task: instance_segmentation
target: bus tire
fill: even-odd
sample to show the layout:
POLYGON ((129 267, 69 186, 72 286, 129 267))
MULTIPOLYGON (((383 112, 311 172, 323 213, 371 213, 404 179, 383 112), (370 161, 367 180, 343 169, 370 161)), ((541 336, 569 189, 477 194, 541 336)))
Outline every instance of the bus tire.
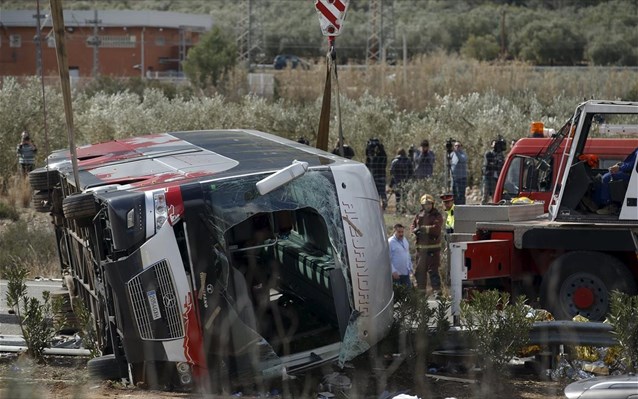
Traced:
POLYGON ((64 198, 62 206, 64 217, 70 220, 74 220, 81 226, 86 226, 90 225, 91 221, 97 212, 97 209, 94 197, 92 193, 80 193, 64 198))
POLYGON ((33 190, 48 190, 52 189, 55 185, 59 183, 59 172, 56 170, 49 170, 43 167, 34 170, 30 172, 28 176, 30 185, 33 190))
POLYGON ((115 380, 126 377, 121 370, 120 365, 114 354, 110 354, 90 359, 87 363, 87 370, 90 376, 96 379, 103 380, 115 380))

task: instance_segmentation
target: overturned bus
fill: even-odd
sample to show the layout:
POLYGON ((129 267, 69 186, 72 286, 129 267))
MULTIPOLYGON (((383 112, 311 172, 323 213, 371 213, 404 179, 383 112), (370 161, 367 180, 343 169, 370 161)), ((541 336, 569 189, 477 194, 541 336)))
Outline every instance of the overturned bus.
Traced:
POLYGON ((134 385, 139 382, 171 389, 213 388, 227 383, 284 377, 312 366, 338 360, 344 362, 366 351, 386 335, 392 323, 393 291, 382 211, 373 179, 364 165, 276 136, 252 130, 209 130, 165 133, 112 141, 77 148, 78 180, 74 176, 69 150, 55 152, 48 157, 46 166, 30 173, 35 209, 51 214, 58 244, 60 265, 74 307, 81 301, 91 313, 101 356, 89 362, 89 370, 106 378, 128 377, 134 385))

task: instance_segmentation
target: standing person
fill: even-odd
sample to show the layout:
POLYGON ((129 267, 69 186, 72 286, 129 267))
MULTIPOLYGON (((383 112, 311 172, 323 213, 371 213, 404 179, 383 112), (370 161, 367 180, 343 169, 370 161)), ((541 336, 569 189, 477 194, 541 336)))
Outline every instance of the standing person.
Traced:
POLYGON ((392 277, 394 284, 403 285, 408 287, 412 287, 410 276, 413 270, 412 262, 410 254, 409 244, 408 240, 404 237, 404 227, 401 223, 394 224, 394 233, 388 240, 392 273, 392 277))
POLYGON ((373 177, 377 191, 382 202, 382 209, 385 210, 387 206, 386 182, 387 155, 383 145, 377 138, 370 138, 366 146, 366 165, 370 171, 373 177))
POLYGON ((486 151, 484 155, 483 166, 482 170, 483 174, 483 187, 482 204, 484 205, 492 201, 498 177, 504 163, 504 158, 503 153, 505 145, 505 141, 499 137, 499 139, 491 141, 490 150, 486 151))
POLYGON ((411 226, 412 232, 416 235, 417 264, 415 272, 417 287, 421 290, 425 291, 427 287, 427 280, 429 275, 431 288, 434 295, 440 294, 441 282, 439 273, 441 242, 441 231, 443 223, 443 218, 441 214, 434 206, 434 199, 432 195, 425 194, 420 198, 421 210, 415 216, 411 226))
POLYGON ((414 156, 414 176, 419 179, 431 177, 433 173, 433 169, 435 161, 435 156, 434 152, 429 149, 429 140, 423 140, 420 145, 419 150, 415 151, 414 156))
POLYGON ((465 192, 467 185, 467 173, 468 157, 462 148, 462 144, 458 141, 456 141, 453 146, 453 150, 450 156, 450 164, 452 179, 452 187, 454 195, 454 201, 455 205, 462 205, 466 203, 465 192))
POLYGON ((396 212, 400 214, 403 210, 403 204, 401 203, 403 190, 402 186, 405 181, 412 177, 413 173, 412 163, 406 154, 406 152, 402 147, 397 150, 396 156, 391 163, 390 170, 391 178, 390 187, 393 191, 395 195, 396 205, 396 212))
POLYGON ((444 209, 446 214, 445 223, 445 229, 447 234, 450 234, 454 232, 454 206, 455 208, 454 202, 454 198, 453 194, 448 193, 440 196, 441 200, 443 201, 444 209))
POLYGON ((342 146, 340 141, 339 139, 335 147, 332 152, 332 154, 342 156, 348 159, 352 159, 355 155, 355 153, 353 149, 347 144, 346 145, 345 140, 342 146), (341 146, 343 150, 343 156, 341 150, 341 146))
POLYGON ((30 138, 29 134, 26 130, 21 133, 21 142, 17 146, 16 151, 21 172, 26 175, 34 169, 35 162, 35 158, 37 151, 37 147, 34 142, 32 142, 30 138))

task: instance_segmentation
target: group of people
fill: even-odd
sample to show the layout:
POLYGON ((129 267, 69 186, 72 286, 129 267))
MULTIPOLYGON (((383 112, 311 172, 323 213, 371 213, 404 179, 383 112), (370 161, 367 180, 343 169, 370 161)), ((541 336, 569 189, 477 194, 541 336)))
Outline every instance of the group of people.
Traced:
MULTIPOLYGON (((426 139, 421 141, 418 148, 410 147, 407 151, 403 148, 398 148, 394 157, 390 162, 390 174, 389 191, 395 195, 397 213, 402 213, 404 210, 402 184, 411 179, 426 179, 433 176, 436 160, 435 153, 430 147, 429 141, 426 139)), ((386 172, 388 161, 388 157, 383 144, 376 138, 370 138, 366 145, 365 156, 365 163, 373 176, 384 211, 387 205, 386 172)), ((455 204, 465 204, 465 193, 467 185, 468 171, 468 157, 459 141, 455 141, 449 150, 447 155, 455 204)), ((345 143, 338 142, 331 153, 351 159, 355 156, 355 151, 345 143)))

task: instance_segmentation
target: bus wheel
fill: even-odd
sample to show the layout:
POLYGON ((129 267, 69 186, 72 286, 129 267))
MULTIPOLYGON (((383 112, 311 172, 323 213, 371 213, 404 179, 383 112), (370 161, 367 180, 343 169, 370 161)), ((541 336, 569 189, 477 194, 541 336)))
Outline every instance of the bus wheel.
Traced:
POLYGON ((580 315, 592 321, 603 321, 609 310, 609 298, 613 290, 618 290, 633 296, 636 292, 636 284, 632 275, 624 264, 614 257, 600 252, 580 251, 575 251, 563 255, 553 261, 541 284, 540 298, 542 306, 553 314, 554 318, 558 320, 565 319, 570 320, 576 315, 580 315))
POLYGON ((48 170, 45 168, 39 168, 30 172, 28 176, 29 178, 29 182, 33 190, 48 190, 53 188, 59 181, 59 172, 56 170, 48 170))
POLYGON ((114 354, 110 354, 90 359, 87 363, 87 370, 90 376, 102 380, 115 380, 126 377, 121 368, 119 363, 114 354))
POLYGON ((92 193, 81 193, 65 197, 62 203, 62 207, 65 218, 76 221, 80 226, 85 227, 90 225, 91 221, 97 212, 97 209, 94 197, 92 193))

